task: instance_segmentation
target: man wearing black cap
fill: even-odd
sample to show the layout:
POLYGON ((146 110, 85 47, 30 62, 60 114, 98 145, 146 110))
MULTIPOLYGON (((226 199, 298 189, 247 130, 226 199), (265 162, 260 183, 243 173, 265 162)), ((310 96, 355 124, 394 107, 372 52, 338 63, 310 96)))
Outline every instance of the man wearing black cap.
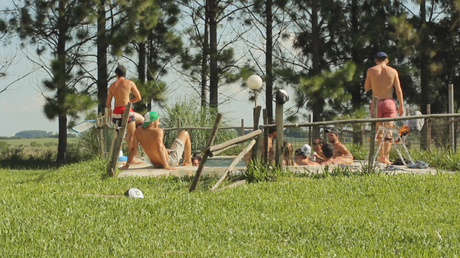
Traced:
POLYGON ((349 150, 348 150, 344 144, 339 141, 339 129, 335 127, 331 127, 333 128, 328 128, 327 127, 326 132, 328 132, 328 137, 329 143, 331 143, 334 149, 333 159, 335 164, 344 163, 349 164, 353 163, 353 156, 349 150))
MULTIPOLYGON (((376 65, 368 69, 364 86, 366 91, 372 90, 372 100, 377 96, 378 100, 377 107, 378 105, 377 118, 390 117, 397 117, 396 104, 393 98, 393 89, 395 90, 399 103, 399 115, 402 116, 404 112, 403 94, 400 83, 399 76, 397 70, 387 65, 389 61, 387 54, 383 52, 378 52, 375 57, 376 65)), ((381 149, 378 161, 384 163, 391 164, 389 157, 389 153, 391 149, 391 141, 385 141, 381 149)), ((376 125, 377 130, 384 124, 381 122, 377 122, 376 125)), ((393 121, 389 122, 386 122, 385 125, 393 126, 393 121)), ((381 139, 385 136, 379 134, 377 138, 381 139)), ((371 114, 372 112, 374 103, 371 103, 371 114)))

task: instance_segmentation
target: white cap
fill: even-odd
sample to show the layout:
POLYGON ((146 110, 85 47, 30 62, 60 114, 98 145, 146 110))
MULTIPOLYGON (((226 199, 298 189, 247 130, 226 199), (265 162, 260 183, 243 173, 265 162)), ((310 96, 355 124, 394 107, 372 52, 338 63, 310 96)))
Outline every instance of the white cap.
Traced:
POLYGON ((132 188, 128 189, 125 193, 125 195, 129 196, 131 198, 144 198, 143 194, 139 189, 135 188, 132 188))
POLYGON ((301 147, 301 151, 303 154, 303 156, 310 156, 311 152, 311 148, 310 145, 306 144, 305 144, 301 147))

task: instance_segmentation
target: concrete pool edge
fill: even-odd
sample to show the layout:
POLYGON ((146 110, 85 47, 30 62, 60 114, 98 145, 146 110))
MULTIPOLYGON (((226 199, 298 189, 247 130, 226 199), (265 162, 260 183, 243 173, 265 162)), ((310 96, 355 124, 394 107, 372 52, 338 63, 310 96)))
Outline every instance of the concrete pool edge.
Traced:
MULTIPOLYGON (((146 177, 151 176, 159 177, 166 176, 194 176, 198 167, 190 166, 179 166, 175 168, 178 170, 168 170, 160 168, 155 168, 151 165, 145 162, 138 164, 131 164, 129 170, 119 170, 117 177, 136 176, 146 177)), ((329 171, 330 171, 338 167, 345 168, 347 167, 352 170, 355 171, 361 170, 368 162, 362 160, 358 160, 350 164, 317 165, 301 166, 289 166, 288 169, 294 172, 311 172, 320 173, 324 171, 327 165, 329 171)), ((385 171, 386 165, 381 163, 377 162, 376 167, 386 172, 394 174, 406 173, 417 174, 435 174, 439 171, 435 168, 431 167, 424 169, 412 169, 405 166, 391 166, 395 169, 385 171)), ((228 167, 204 167, 201 175, 206 175, 221 176, 228 167)), ((234 167, 234 173, 238 173, 247 167, 234 167)), ((456 173, 452 171, 441 171, 448 173, 456 173)))

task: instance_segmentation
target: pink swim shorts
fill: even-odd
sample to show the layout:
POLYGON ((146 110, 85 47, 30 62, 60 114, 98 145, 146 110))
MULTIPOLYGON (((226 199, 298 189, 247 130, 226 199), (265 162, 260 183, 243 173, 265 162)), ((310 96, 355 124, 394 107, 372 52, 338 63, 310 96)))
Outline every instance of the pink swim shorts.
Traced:
MULTIPOLYGON (((377 118, 394 117, 398 116, 397 115, 396 103, 395 103, 394 99, 379 99, 378 102, 377 118)), ((371 105, 371 115, 373 111, 373 102, 371 105)))

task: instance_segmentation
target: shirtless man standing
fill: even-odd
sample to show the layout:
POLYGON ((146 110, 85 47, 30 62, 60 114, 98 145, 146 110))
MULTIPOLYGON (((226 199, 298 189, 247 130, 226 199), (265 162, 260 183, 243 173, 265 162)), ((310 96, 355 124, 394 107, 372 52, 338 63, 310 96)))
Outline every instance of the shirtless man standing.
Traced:
MULTIPOLYGON (((109 86, 108 93, 106 104, 107 108, 111 111, 111 106, 112 98, 116 99, 115 100, 115 107, 112 113, 112 120, 117 126, 121 126, 121 123, 125 109, 125 107, 129 102, 133 103, 141 100, 141 96, 136 84, 132 81, 125 78, 126 74, 126 69, 120 65, 115 70, 117 80, 109 86), (130 98, 131 92, 134 97, 130 98)), ((136 128, 135 122, 136 120, 135 115, 133 110, 131 108, 129 116, 127 127, 127 133, 126 138, 128 145, 128 149, 131 150, 132 144, 132 137, 136 128)), ((137 154, 137 148, 134 149, 135 153, 133 154, 137 154)), ((143 161, 138 161, 134 163, 140 163, 143 161)))
POLYGON ((339 141, 339 129, 335 127, 333 127, 325 130, 328 132, 328 137, 329 143, 331 143, 334 149, 333 157, 332 158, 336 161, 333 163, 337 164, 341 163, 352 164, 353 162, 353 156, 349 150, 348 150, 344 144, 339 141))
MULTIPOLYGON (((395 102, 393 98, 393 87, 399 101, 399 115, 402 116, 404 112, 403 93, 401 87, 397 70, 387 65, 389 61, 386 53, 382 52, 378 52, 375 57, 376 65, 368 69, 365 84, 364 86, 366 91, 372 90, 372 97, 378 97, 378 109, 377 118, 390 117, 396 117, 397 115, 395 102)), ((391 164, 389 159, 389 155, 391 148, 391 141, 384 141, 383 148, 381 148, 378 160, 383 163, 391 164)), ((384 124, 381 122, 377 122, 376 124, 377 132, 379 127, 384 124)), ((387 125, 393 126, 393 121, 384 123, 387 125)), ((381 139, 385 136, 379 134, 377 138, 381 139)), ((372 112, 373 102, 371 105, 371 114, 372 112)))
POLYGON ((124 169, 128 169, 134 158, 134 148, 140 143, 145 153, 154 167, 159 167, 170 170, 177 170, 174 166, 178 166, 181 156, 185 154, 183 165, 192 166, 191 155, 191 141, 189 133, 186 131, 181 131, 171 146, 170 150, 166 149, 163 142, 164 136, 164 130, 159 127, 160 121, 158 113, 153 111, 147 112, 144 117, 144 122, 141 127, 138 127, 135 131, 133 139, 133 144, 129 152, 128 159, 126 165, 121 168, 124 169))

